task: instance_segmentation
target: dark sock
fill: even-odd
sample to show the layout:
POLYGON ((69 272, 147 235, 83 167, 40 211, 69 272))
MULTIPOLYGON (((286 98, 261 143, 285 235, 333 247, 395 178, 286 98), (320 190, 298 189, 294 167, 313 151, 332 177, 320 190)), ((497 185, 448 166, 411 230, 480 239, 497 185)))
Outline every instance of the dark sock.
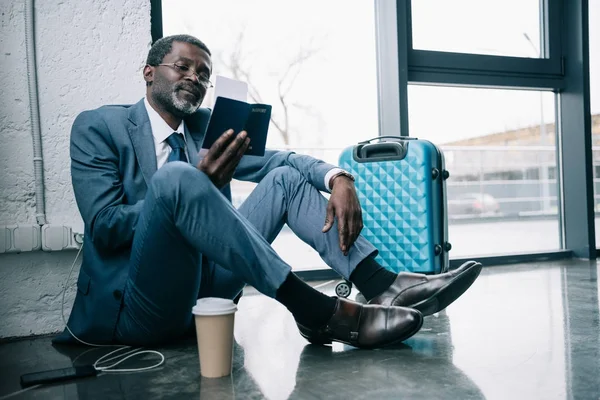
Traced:
POLYGON ((317 329, 327 323, 333 314, 336 303, 336 299, 328 296, 314 289, 299 278, 294 273, 290 272, 286 279, 277 291, 275 299, 285 306, 292 314, 298 323, 310 329, 317 329))
POLYGON ((373 257, 369 256, 359 263, 350 276, 350 280, 358 289, 368 301, 375 297, 389 288, 398 275, 390 271, 381 266, 373 257))

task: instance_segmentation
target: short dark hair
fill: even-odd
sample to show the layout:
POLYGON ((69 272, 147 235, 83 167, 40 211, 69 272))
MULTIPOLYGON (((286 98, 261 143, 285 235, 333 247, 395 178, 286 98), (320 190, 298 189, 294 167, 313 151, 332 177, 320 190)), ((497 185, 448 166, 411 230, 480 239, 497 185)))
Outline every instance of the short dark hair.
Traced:
POLYGON ((182 42, 189 43, 198 47, 210 55, 211 53, 207 46, 200 40, 190 35, 182 34, 164 37, 159 39, 151 46, 146 62, 147 65, 155 66, 161 63, 166 55, 171 51, 173 42, 182 42))

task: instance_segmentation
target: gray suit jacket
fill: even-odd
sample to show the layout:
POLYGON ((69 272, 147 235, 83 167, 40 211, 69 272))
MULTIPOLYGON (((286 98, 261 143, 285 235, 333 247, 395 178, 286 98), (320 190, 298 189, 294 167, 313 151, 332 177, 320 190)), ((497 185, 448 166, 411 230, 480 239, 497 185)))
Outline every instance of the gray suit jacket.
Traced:
MULTIPOLYGON (((82 263, 77 283, 77 292, 68 325, 75 335, 86 341, 99 344, 110 343, 113 339, 117 321, 121 307, 124 287, 129 271, 129 262, 132 242, 149 183, 157 169, 154 143, 149 119, 142 99, 137 104, 126 106, 104 106, 97 109, 83 112, 77 116, 72 127, 70 148, 72 183, 77 204, 85 225, 85 240, 82 263)), ((325 175, 334 166, 308 156, 285 152, 267 150, 264 157, 247 156, 242 159, 234 175, 236 179, 258 182, 271 170, 280 166, 289 166, 296 169, 319 190, 327 191, 324 181, 325 175)), ((201 147, 210 113, 208 109, 202 109, 186 120, 186 137, 188 158, 194 166, 199 162, 198 152, 201 147)), ((55 338, 55 343, 73 342, 67 331, 55 338)), ((229 186, 223 190, 229 197, 229 186)))

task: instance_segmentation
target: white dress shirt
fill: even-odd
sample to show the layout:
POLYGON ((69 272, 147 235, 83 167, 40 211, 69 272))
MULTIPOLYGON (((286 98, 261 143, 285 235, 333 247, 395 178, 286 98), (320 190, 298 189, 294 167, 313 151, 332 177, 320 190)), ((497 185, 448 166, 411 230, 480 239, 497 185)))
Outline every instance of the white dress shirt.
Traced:
MULTIPOLYGON (((157 169, 161 168, 166 162, 172 150, 166 141, 166 140, 173 132, 177 132, 181 134, 185 142, 184 124, 183 120, 175 131, 170 127, 158 113, 149 103, 145 97, 144 102, 149 118, 153 136, 157 162, 157 169)), ((333 168, 325 175, 325 187, 331 191, 332 188, 329 186, 329 182, 332 177, 343 171, 341 168, 333 168)))
POLYGON ((177 132, 181 134, 185 140, 184 122, 182 121, 176 130, 172 129, 149 103, 145 97, 144 102, 149 117, 154 143, 157 162, 157 169, 161 168, 166 162, 172 150, 166 141, 166 140, 173 132, 177 132))

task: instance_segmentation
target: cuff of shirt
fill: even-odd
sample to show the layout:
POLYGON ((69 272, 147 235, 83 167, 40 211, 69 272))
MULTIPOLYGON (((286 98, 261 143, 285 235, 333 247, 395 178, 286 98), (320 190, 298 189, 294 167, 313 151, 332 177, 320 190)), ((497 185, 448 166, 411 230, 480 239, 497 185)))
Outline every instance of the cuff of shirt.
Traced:
POLYGON ((330 192, 332 189, 329 185, 329 183, 332 177, 340 173, 340 172, 344 172, 344 170, 340 168, 334 168, 330 170, 329 170, 325 176, 325 186, 330 192))

